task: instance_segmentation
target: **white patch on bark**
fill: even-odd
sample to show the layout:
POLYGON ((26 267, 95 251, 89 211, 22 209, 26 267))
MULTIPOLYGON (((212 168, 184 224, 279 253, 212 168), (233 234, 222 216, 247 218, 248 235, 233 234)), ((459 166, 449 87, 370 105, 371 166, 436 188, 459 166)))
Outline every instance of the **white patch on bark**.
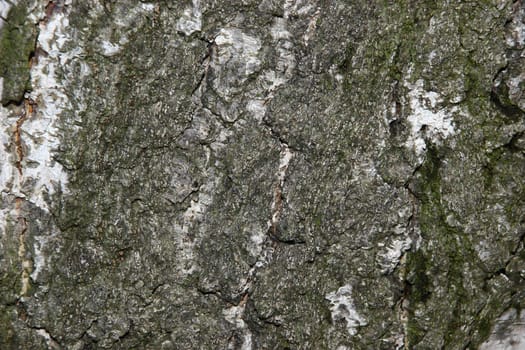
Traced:
POLYGON ((305 44, 305 46, 308 46, 309 41, 313 35, 315 31, 317 24, 317 22, 321 13, 319 8, 315 13, 310 19, 309 23, 304 35, 303 36, 303 40, 305 44))
POLYGON ((287 17, 283 17, 285 18, 275 18, 275 22, 274 23, 270 29, 271 37, 272 35, 273 40, 277 41, 282 39, 283 40, 287 40, 291 38, 291 34, 290 33, 287 29, 287 17))
MULTIPOLYGON (((8 2, 4 0, 0 0, 0 29, 3 27, 4 23, 4 19, 7 19, 7 17, 12 5, 16 5, 18 1, 16 0, 12 0, 9 2, 8 2)), ((1 97, 1 92, 0 95, 1 97)))
MULTIPOLYGON (((405 334, 398 334, 398 335, 394 337, 395 344, 394 342, 395 347, 394 350, 401 350, 406 349, 405 342, 405 334)), ((406 328, 406 324, 404 324, 403 327, 406 328)))
POLYGON ((54 161, 53 152, 59 146, 57 118, 63 111, 72 107, 67 95, 65 86, 57 77, 57 73, 73 60, 79 57, 82 53, 82 49, 77 47, 71 50, 65 49, 64 44, 70 40, 68 31, 69 21, 66 13, 58 12, 49 21, 40 23, 40 30, 37 42, 37 46, 44 50, 48 54, 39 56, 37 64, 32 67, 31 72, 32 91, 27 97, 36 103, 36 112, 32 115, 28 115, 21 127, 21 137, 28 150, 24 157, 24 163, 32 165, 23 167, 23 178, 36 180, 32 193, 25 193, 27 199, 42 209, 47 210, 47 204, 44 200, 44 193, 52 195, 56 189, 66 190, 67 176, 61 165, 54 161))
POLYGON ((250 243, 247 248, 250 253, 250 255, 254 257, 258 257, 261 253, 263 248, 263 244, 267 236, 266 235, 262 228, 255 226, 250 228, 251 235, 250 236, 250 243))
MULTIPOLYGON (((20 141, 23 145, 23 158, 20 163, 22 174, 14 163, 18 160, 18 154, 9 154, 7 145, 15 143, 14 137, 19 115, 10 115, 7 109, 1 108, 2 121, 0 158, 1 162, 0 188, 3 193, 27 200, 43 210, 47 211, 48 207, 45 199, 46 195, 51 195, 59 188, 66 192, 67 176, 61 165, 54 161, 53 152, 58 146, 59 142, 56 121, 59 114, 65 109, 71 107, 67 97, 63 84, 57 80, 57 72, 82 52, 78 47, 70 51, 65 50, 64 45, 69 39, 67 35, 68 20, 65 13, 57 13, 54 17, 45 22, 40 22, 40 30, 36 45, 48 54, 38 56, 38 63, 31 68, 31 78, 32 92, 26 95, 26 99, 33 101, 36 105, 33 111, 25 110, 26 116, 19 126, 20 141)), ((36 14, 32 13, 29 17, 36 19, 44 13, 36 14)))
POLYGON ((273 79, 269 79, 270 82, 279 81, 272 87, 271 91, 283 84, 290 79, 293 74, 293 71, 296 65, 295 57, 293 51, 293 44, 291 40, 291 35, 287 29, 287 17, 283 18, 276 18, 271 30, 272 39, 276 42, 276 48, 278 55, 275 71, 273 71, 273 79))
POLYGON ((225 91, 221 93, 220 89, 225 87, 228 88, 230 84, 227 84, 227 76, 224 75, 232 69, 235 70, 238 75, 236 79, 237 84, 242 84, 248 77, 259 69, 261 62, 258 56, 259 51, 261 47, 261 43, 259 39, 249 35, 236 28, 223 28, 215 39, 215 43, 218 48, 218 53, 211 64, 212 68, 220 75, 214 82, 214 86, 219 94, 225 97, 229 95, 230 91, 225 91))
POLYGON ((479 350, 520 350, 525 348, 525 312, 518 313, 516 309, 510 309, 501 315, 496 321, 491 334, 487 340, 480 346, 479 350))
POLYGON ((0 250, 5 248, 2 246, 3 238, 6 234, 6 228, 8 221, 14 222, 18 216, 12 206, 13 197, 10 194, 10 188, 12 187, 13 177, 13 166, 8 148, 11 142, 12 128, 13 118, 9 118, 9 111, 0 105, 0 176, 0 250))
POLYGON ((44 329, 37 329, 36 332, 39 335, 44 338, 46 342, 49 349, 60 349, 60 348, 59 344, 56 343, 48 332, 44 329))
POLYGON ((34 252, 33 261, 33 270, 31 276, 32 280, 36 280, 39 274, 43 269, 46 264, 46 260, 41 248, 45 245, 47 238, 42 236, 35 237, 36 242, 34 244, 33 248, 34 252))
POLYGON ((475 243, 475 248, 477 253, 480 260, 484 262, 489 260, 492 256, 491 250, 492 246, 493 245, 484 240, 479 240, 479 241, 475 243))
POLYGON ((246 110, 252 114, 255 119, 256 120, 260 123, 262 123, 266 112, 266 108, 264 100, 249 100, 246 106, 246 110))
POLYGON ((304 16, 313 11, 314 9, 313 5, 309 4, 303 4, 306 2, 303 0, 285 0, 283 5, 284 11, 283 16, 286 20, 291 16, 304 16))
MULTIPOLYGON (((233 306, 229 308, 223 310, 223 314, 226 320, 227 321, 235 326, 239 330, 242 332, 243 340, 240 350, 252 350, 253 348, 252 334, 248 328, 242 317, 244 313, 245 309, 245 304, 246 300, 242 300, 238 306, 233 306)), ((235 349, 233 344, 229 345, 228 349, 235 349)))
MULTIPOLYGON (((21 174, 12 169, 20 178, 18 182, 21 186, 26 181, 35 181, 31 192, 27 194, 28 187, 24 187, 26 199, 47 212, 48 207, 44 197, 52 194, 58 189, 66 193, 67 175, 60 164, 54 161, 53 154, 59 145, 57 118, 66 109, 70 109, 71 105, 66 94, 64 84, 57 79, 57 73, 73 59, 79 56, 81 52, 79 48, 69 51, 64 48, 65 43, 69 40, 67 27, 69 26, 69 21, 65 12, 56 14, 46 22, 39 22, 40 31, 37 40, 37 46, 48 54, 39 56, 37 64, 32 67, 31 74, 32 92, 25 97, 35 102, 37 106, 33 114, 27 112, 27 118, 20 127, 20 137, 26 148, 21 174)), ((46 257, 42 252, 45 241, 44 237, 36 237, 33 246, 33 270, 31 274, 31 279, 36 280, 46 263, 46 257)))
POLYGON ((428 60, 429 65, 432 66, 436 57, 438 57, 438 54, 436 50, 432 50, 429 55, 428 60))
POLYGON ((380 267, 381 265, 381 272, 386 274, 393 272, 398 265, 402 256, 411 247, 412 243, 412 239, 409 237, 405 237, 402 239, 394 239, 390 244, 386 246, 386 250, 378 254, 379 262, 380 267))
MULTIPOLYGON (((2 193, 2 199, 5 203, 1 210, 0 218, 2 222, 13 221, 21 222, 20 205, 14 202, 13 197, 18 201, 24 200, 47 212, 48 210, 47 197, 59 191, 67 193, 67 175, 62 166, 54 160, 53 154, 59 145, 59 116, 66 110, 71 111, 75 108, 77 113, 83 109, 80 95, 68 89, 68 75, 72 75, 68 69, 73 61, 78 60, 82 53, 82 48, 78 47, 68 49, 66 44, 70 41, 72 33, 69 29, 68 11, 72 1, 65 1, 63 11, 58 11, 44 21, 40 21, 44 17, 43 6, 36 7, 28 15, 28 20, 40 26, 36 46, 47 54, 39 54, 30 71, 32 91, 25 95, 25 110, 22 114, 10 112, 6 109, 0 107, 1 122, 0 147, 0 189, 2 193), (73 105, 69 99, 68 94, 77 96, 78 103, 73 105)), ((43 252, 47 238, 55 233, 49 233, 45 236, 37 236, 34 240, 32 259, 23 256, 23 284, 29 283, 29 272, 35 281, 47 262, 43 252)), ((26 252, 25 233, 21 232, 19 252, 26 252)), ((81 74, 90 74, 86 64, 81 63, 81 74)), ((1 233, 5 233, 3 224, 1 233)))
POLYGON ((155 7, 155 4, 151 3, 141 3, 140 6, 144 11, 149 12, 153 11, 155 7))
POLYGON ((525 110, 525 89, 522 87, 525 86, 525 72, 520 74, 505 81, 509 90, 508 94, 511 101, 516 103, 520 109, 525 110))
POLYGON ((284 185, 284 181, 286 176, 286 172, 293 155, 292 151, 286 146, 284 146, 282 150, 280 155, 280 159, 278 173, 277 172, 279 182, 281 187, 284 185))
POLYGON ((264 71, 259 77, 263 91, 259 91, 265 98, 250 100, 247 105, 247 109, 254 117, 257 121, 262 122, 267 109, 266 104, 273 99, 276 90, 287 82, 293 75, 294 70, 296 66, 296 62, 293 50, 293 44, 291 40, 291 34, 287 29, 288 17, 294 1, 285 1, 283 18, 276 18, 270 30, 271 35, 276 48, 276 52, 278 53, 277 60, 274 64, 274 69, 264 71))
POLYGON ((1 0, 0 3, 0 16, 6 18, 9 11, 12 5, 17 3, 17 0, 10 0, 9 2, 5 0, 1 0))
POLYGON ((118 44, 114 44, 108 41, 104 40, 101 42, 102 54, 105 56, 110 57, 115 55, 119 53, 121 49, 121 48, 118 44))
MULTIPOLYGON (((7 148, 11 142, 12 126, 15 120, 8 110, 0 105, 0 128, 1 126, 0 135, 0 190, 3 195, 10 192, 10 188, 12 187, 13 178, 15 169, 10 159, 11 158, 7 148)), ((5 204, 4 200, 0 201, 5 204)), ((6 222, 3 219, 2 222, 6 222)))
POLYGON ((178 20, 177 25, 177 30, 183 33, 188 36, 195 32, 201 31, 202 23, 202 15, 200 7, 200 0, 192 0, 192 8, 188 8, 184 10, 182 17, 178 20))
POLYGON ((425 139, 429 139, 433 142, 438 143, 455 133, 453 122, 452 114, 457 112, 457 108, 448 109, 439 106, 443 101, 441 97, 438 93, 424 90, 424 81, 420 79, 413 84, 405 82, 405 86, 409 89, 408 97, 412 112, 407 118, 411 126, 411 132, 406 144, 408 148, 415 150, 417 156, 422 160, 423 155, 426 150, 426 144, 425 139))
POLYGON ((224 65, 232 61, 236 61, 243 63, 239 69, 238 67, 238 72, 245 78, 256 71, 261 62, 258 57, 258 53, 261 47, 261 44, 259 39, 243 33, 240 29, 232 28, 222 28, 215 40, 216 45, 220 48, 219 53, 217 56, 218 60, 213 62, 217 65, 224 65))
POLYGON ((205 106, 216 111, 224 121, 232 123, 236 121, 239 116, 238 109, 234 107, 239 103, 239 94, 247 89, 245 83, 251 75, 260 70, 261 62, 259 56, 261 45, 261 41, 256 37, 248 35, 238 28, 222 28, 214 41, 214 53, 210 62, 209 67, 213 72, 214 78, 210 86, 216 94, 220 96, 222 101, 215 101, 212 106, 205 106))
POLYGON ((515 15, 513 16, 512 20, 507 27, 506 40, 506 44, 511 47, 519 48, 523 48, 525 44, 525 25, 524 21, 525 15, 525 8, 521 5, 517 10, 515 15))
POLYGON ((363 326, 367 324, 366 320, 361 316, 360 316, 355 308, 354 301, 352 297, 352 285, 344 285, 337 290, 326 295, 325 298, 330 301, 332 305, 330 307, 332 319, 334 321, 345 320, 347 325, 347 330, 350 335, 353 336, 357 334, 357 329, 359 326, 363 326))

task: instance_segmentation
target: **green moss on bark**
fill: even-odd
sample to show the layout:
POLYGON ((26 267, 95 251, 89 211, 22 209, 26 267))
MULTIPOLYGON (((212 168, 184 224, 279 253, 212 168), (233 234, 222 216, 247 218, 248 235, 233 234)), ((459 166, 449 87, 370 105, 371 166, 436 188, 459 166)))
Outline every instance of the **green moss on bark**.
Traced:
POLYGON ((4 104, 21 101, 25 91, 30 90, 30 66, 29 61, 35 46, 36 34, 35 28, 27 20, 27 9, 23 4, 19 4, 12 7, 7 18, 7 21, 0 32, 0 75, 3 79, 3 85, 2 96, 0 96, 0 102, 4 104))
POLYGON ((463 272, 467 263, 477 259, 471 245, 469 238, 447 223, 447 211, 443 204, 442 192, 441 159, 441 150, 428 143, 426 158, 418 172, 419 176, 415 187, 421 202, 420 221, 421 233, 427 245, 424 249, 433 251, 429 257, 425 257, 424 252, 420 251, 409 253, 407 259, 408 281, 411 285, 409 298, 412 308, 409 313, 408 330, 408 341, 411 346, 419 344, 427 332, 432 330, 443 334, 444 344, 454 349, 466 339, 461 326, 464 325, 469 316, 470 293, 465 290, 463 272), (443 310, 441 315, 435 316, 438 323, 431 329, 415 315, 415 309, 431 311, 433 308, 443 310), (430 293, 436 289, 434 285, 439 285, 442 292, 430 293))

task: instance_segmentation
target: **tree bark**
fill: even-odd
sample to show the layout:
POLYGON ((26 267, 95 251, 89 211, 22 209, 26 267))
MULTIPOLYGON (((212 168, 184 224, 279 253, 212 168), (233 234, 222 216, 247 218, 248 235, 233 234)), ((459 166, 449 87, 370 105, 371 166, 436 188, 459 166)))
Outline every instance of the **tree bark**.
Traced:
POLYGON ((520 0, 447 1, 329 0, 181 0, 0 0, 0 349, 504 349, 525 347, 522 310, 525 298, 525 3, 520 0))

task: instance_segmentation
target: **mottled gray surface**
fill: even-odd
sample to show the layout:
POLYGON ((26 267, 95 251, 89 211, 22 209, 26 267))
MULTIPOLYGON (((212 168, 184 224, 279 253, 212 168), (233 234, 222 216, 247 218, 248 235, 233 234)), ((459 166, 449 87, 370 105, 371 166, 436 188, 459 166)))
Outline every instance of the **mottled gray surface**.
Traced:
POLYGON ((195 0, 191 1, 85 0, 0 0, 6 22, 0 30, 1 123, 0 178, 0 349, 514 349, 524 338, 521 322, 525 287, 525 3, 520 0, 442 1, 195 0))

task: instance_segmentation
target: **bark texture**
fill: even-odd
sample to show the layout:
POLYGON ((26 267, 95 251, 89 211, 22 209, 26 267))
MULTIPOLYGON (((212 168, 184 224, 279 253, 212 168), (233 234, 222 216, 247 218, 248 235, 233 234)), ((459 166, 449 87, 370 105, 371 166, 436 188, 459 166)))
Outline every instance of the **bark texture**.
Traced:
POLYGON ((518 0, 446 1, 398 0, 180 0, 1 0, 0 7, 0 349, 518 349, 525 347, 524 315, 525 281, 525 2, 518 0))

